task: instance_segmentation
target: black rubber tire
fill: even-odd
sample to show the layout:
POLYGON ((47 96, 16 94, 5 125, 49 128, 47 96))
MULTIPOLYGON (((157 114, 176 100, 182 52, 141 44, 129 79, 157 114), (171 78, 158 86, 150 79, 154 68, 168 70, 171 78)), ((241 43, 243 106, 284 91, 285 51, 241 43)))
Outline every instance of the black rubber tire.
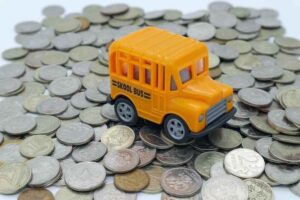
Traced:
POLYGON ((189 135, 190 132, 188 127, 184 120, 183 120, 179 117, 175 115, 169 115, 164 119, 163 126, 165 136, 169 138, 171 140, 177 143, 183 142, 187 142, 189 139, 188 135, 189 135), (181 139, 175 138, 169 133, 167 125, 170 120, 173 120, 171 119, 175 119, 181 122, 183 126, 184 130, 184 135, 181 139))
POLYGON ((138 123, 139 119, 139 117, 138 117, 136 109, 134 105, 131 101, 126 98, 121 97, 119 98, 115 101, 114 108, 116 114, 120 121, 124 123, 126 125, 136 125, 138 123), (118 105, 119 104, 121 103, 124 103, 131 107, 133 111, 133 116, 131 120, 129 121, 124 121, 120 115, 117 109, 118 105))

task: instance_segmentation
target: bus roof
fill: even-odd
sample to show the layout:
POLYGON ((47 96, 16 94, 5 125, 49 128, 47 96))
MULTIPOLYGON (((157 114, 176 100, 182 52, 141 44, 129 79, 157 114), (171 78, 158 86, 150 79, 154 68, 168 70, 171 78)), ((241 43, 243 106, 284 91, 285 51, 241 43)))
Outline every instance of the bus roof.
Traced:
POLYGON ((113 43, 112 50, 118 50, 126 52, 136 56, 155 61, 159 63, 170 64, 187 59, 188 60, 194 59, 196 55, 197 56, 205 56, 207 53, 207 47, 202 43, 190 38, 184 37, 178 34, 176 34, 154 27, 146 27, 148 28, 143 28, 135 32, 121 38, 113 43))

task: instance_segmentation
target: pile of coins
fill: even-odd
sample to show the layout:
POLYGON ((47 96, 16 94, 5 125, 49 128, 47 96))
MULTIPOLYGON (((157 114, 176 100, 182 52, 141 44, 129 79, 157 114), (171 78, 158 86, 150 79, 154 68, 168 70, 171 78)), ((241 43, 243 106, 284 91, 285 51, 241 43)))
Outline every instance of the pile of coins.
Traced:
POLYGON ((297 57, 300 53, 300 40, 285 36, 285 31, 278 17, 278 12, 269 8, 258 9, 234 6, 226 2, 209 3, 208 9, 185 14, 178 10, 168 9, 146 12, 142 8, 130 7, 125 4, 114 4, 105 6, 95 5, 86 6, 81 12, 65 14, 64 7, 53 5, 45 7, 42 12, 45 17, 41 22, 33 21, 21 22, 15 26, 17 47, 5 50, 2 54, 3 59, 11 62, 0 67, 0 96, 4 97, 0 104, 0 194, 14 194, 20 192, 18 200, 51 199, 61 200, 70 199, 100 200, 109 199, 136 199, 139 192, 153 194, 162 192, 161 200, 175 199, 232 200, 262 199, 267 200, 275 199, 271 188, 280 185, 288 187, 294 194, 300 196, 300 62, 297 57), (209 46, 209 74, 216 80, 232 86, 235 92, 233 99, 238 113, 221 128, 204 137, 184 143, 175 143, 164 136, 161 127, 147 122, 141 122, 135 126, 129 127, 119 122, 114 110, 114 106, 107 103, 107 97, 110 93, 110 86, 108 68, 108 49, 111 42, 145 26, 154 26, 204 42, 209 46), (61 188, 56 194, 52 194, 46 188, 53 185, 61 188), (108 181, 108 177, 113 177, 113 183, 108 181))

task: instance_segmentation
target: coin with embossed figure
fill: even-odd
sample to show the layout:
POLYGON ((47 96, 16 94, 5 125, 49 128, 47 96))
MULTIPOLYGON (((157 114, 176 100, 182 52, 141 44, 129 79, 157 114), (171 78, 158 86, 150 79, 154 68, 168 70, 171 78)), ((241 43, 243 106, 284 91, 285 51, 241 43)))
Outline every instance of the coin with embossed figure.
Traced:
POLYGON ((152 162, 155 158, 156 154, 156 149, 149 147, 145 146, 142 141, 136 141, 131 148, 133 150, 137 152, 139 156, 140 160, 138 167, 143 167, 147 165, 152 162))
POLYGON ((259 179, 255 179, 251 178, 252 179, 248 179, 244 180, 245 183, 248 187, 249 195, 248 199, 251 200, 259 199, 268 200, 273 200, 274 198, 272 187, 267 183, 259 179))

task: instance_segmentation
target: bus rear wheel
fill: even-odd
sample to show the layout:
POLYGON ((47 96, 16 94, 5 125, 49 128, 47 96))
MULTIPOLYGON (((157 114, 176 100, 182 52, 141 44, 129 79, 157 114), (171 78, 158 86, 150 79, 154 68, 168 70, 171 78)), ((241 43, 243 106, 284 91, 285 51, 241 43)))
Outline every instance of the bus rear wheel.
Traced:
POLYGON ((125 124, 128 125, 135 125, 138 121, 138 116, 135 107, 131 101, 125 98, 118 98, 115 103, 114 106, 114 107, 116 114, 120 120, 121 121, 125 124))
POLYGON ((188 139, 189 128, 188 127, 184 121, 179 117, 175 115, 170 115, 166 117, 164 121, 164 132, 168 138, 176 142, 186 142, 188 139))

